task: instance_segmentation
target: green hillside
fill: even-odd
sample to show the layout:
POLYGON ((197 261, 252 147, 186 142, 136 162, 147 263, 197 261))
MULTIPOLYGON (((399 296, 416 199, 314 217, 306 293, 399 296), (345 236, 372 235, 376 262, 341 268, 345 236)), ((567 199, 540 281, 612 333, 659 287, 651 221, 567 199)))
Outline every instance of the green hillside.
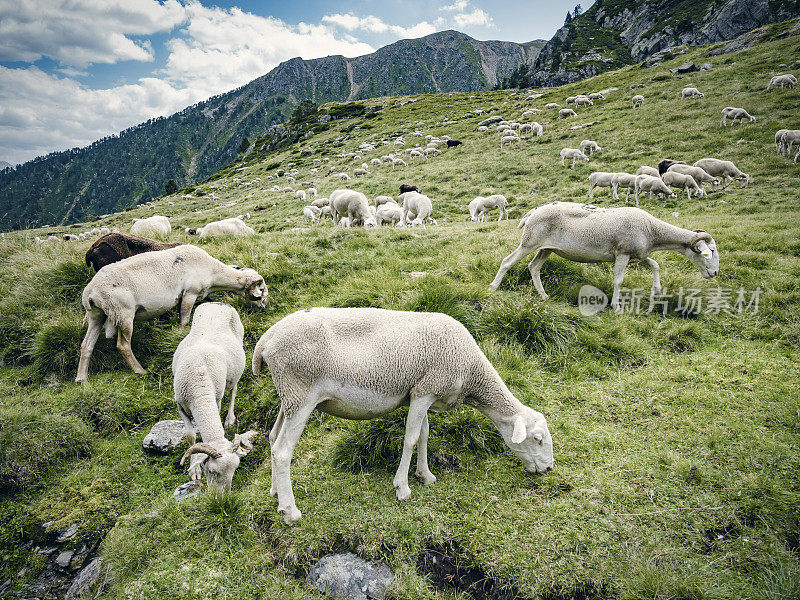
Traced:
MULTIPOLYGON (((712 46, 691 47, 687 54, 651 69, 631 66, 574 84, 546 90, 535 101, 509 91, 437 94, 363 100, 368 110, 327 106, 345 116, 322 124, 313 114, 300 124, 301 140, 274 151, 259 139, 253 152, 201 183, 145 206, 57 230, 78 232, 106 224, 127 231, 133 217, 168 214, 174 227, 170 240, 194 242, 222 261, 258 269, 269 285, 269 307, 258 312, 236 294, 213 295, 240 310, 248 359, 260 334, 286 314, 312 306, 366 306, 447 313, 465 324, 516 396, 548 417, 553 438, 556 468, 540 476, 530 475, 499 439, 492 424, 469 407, 431 417, 430 457, 436 484, 411 483, 412 500, 399 504, 391 484, 401 448, 404 413, 368 422, 350 422, 314 413, 293 457, 292 480, 302 520, 291 529, 283 526, 271 496, 267 435, 279 405, 270 377, 246 371, 238 387, 236 431, 262 431, 227 495, 203 494, 176 504, 171 492, 189 478, 178 462, 184 447, 165 457, 143 452, 142 439, 156 420, 176 418, 170 368, 173 351, 184 335, 175 312, 134 328, 134 351, 149 373, 140 377, 125 368, 112 340, 98 341, 86 388, 73 383, 83 331, 80 293, 92 276, 82 257, 92 241, 38 245, 33 239, 56 229, 9 232, 0 240, 0 489, 0 583, 1 597, 58 597, 58 593, 25 591, 45 580, 58 553, 41 553, 55 546, 102 557, 107 568, 100 597, 110 599, 321 598, 304 580, 317 558, 340 549, 387 562, 397 576, 388 597, 408 599, 780 599, 800 597, 800 402, 797 385, 800 257, 799 165, 775 153, 774 132, 798 126, 799 89, 765 91, 772 74, 797 70, 800 37, 793 35, 731 54, 711 56, 712 46), (520 243, 516 220, 478 224, 466 220, 466 204, 477 195, 505 193, 517 218, 534 206, 555 200, 585 202, 591 171, 629 171, 666 157, 692 162, 706 156, 729 159, 751 176, 751 184, 687 200, 644 199, 641 207, 672 224, 712 232, 720 252, 720 277, 707 281, 677 252, 655 253, 670 300, 667 313, 580 315, 577 290, 587 282, 611 295, 612 267, 548 259, 541 276, 551 300, 540 302, 524 264, 517 265, 494 294, 487 289, 502 259, 520 243), (380 145, 357 160, 339 155, 404 133, 408 146, 425 141, 413 131, 461 139, 464 144, 404 169, 381 166, 350 184, 368 195, 397 194, 399 183, 416 183, 432 200, 438 225, 420 229, 345 230, 303 222, 301 201, 268 188, 287 185, 277 172, 299 168, 295 188, 312 181, 324 197, 343 184, 326 170, 349 171, 399 147, 380 145), (491 114, 517 120, 523 111, 579 93, 611 88, 606 101, 579 110, 578 119, 556 120, 554 111, 537 115, 545 134, 501 151, 496 132, 477 133, 477 123, 491 114), (199 240, 183 235, 183 229, 247 212, 258 237, 199 240), (604 150, 570 171, 559 164, 559 150, 595 139, 604 150), (459 567, 450 582, 424 576, 432 551, 445 548, 459 567), (741 105, 758 118, 755 123, 720 128, 721 108, 741 105), (680 290, 700 290, 702 310, 677 313, 680 290), (681 76, 668 71, 686 60, 711 63, 714 69, 681 76), (730 291, 731 312, 706 310, 717 289, 730 291), (680 102, 680 89, 695 84, 706 98, 680 102), (78 524, 76 537, 56 545, 54 533, 78 524), (749 302, 758 289, 758 307, 733 307, 740 289, 749 302), (647 100, 641 109, 631 109, 630 97, 641 92, 647 100)), ((631 267, 624 286, 649 291, 650 270, 631 267)), ((592 202, 600 206, 621 205, 600 189, 592 202)))

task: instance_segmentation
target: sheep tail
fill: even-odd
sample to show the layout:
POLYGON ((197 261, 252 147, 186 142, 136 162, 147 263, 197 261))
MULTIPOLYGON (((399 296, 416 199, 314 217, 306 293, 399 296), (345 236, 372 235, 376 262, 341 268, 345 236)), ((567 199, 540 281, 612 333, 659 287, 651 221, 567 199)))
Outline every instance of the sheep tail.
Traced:
POLYGON ((252 371, 254 375, 259 375, 263 368, 263 358, 261 348, 261 342, 259 341, 255 348, 252 360, 252 371))

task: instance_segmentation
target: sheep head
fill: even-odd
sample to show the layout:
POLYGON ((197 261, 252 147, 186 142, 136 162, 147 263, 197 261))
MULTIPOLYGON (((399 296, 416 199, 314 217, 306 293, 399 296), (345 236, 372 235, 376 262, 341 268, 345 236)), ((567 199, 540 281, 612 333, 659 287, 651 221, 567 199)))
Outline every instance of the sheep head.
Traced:
POLYGON ((710 234, 702 230, 695 230, 695 234, 691 239, 687 247, 686 255, 700 272, 704 278, 713 278, 719 273, 719 257, 715 241, 710 234))
POLYGON ((268 290, 265 282, 262 276, 252 269, 244 268, 239 270, 244 285, 243 294, 246 298, 260 308, 265 308, 267 303, 268 295, 268 290))
POLYGON ((241 458, 246 457, 253 447, 253 438, 258 435, 257 431, 252 430, 240 435, 236 434, 232 442, 224 439, 208 443, 195 443, 186 451, 181 459, 180 464, 184 465, 186 459, 195 454, 201 455, 198 461, 194 461, 189 471, 193 479, 199 479, 201 471, 205 475, 209 487, 225 491, 230 491, 233 476, 240 463, 241 458))
POLYGON ((554 464, 552 444, 552 438, 545 418, 541 413, 523 405, 520 412, 496 423, 505 442, 514 454, 521 459, 528 471, 533 473, 544 472, 552 468, 554 464))

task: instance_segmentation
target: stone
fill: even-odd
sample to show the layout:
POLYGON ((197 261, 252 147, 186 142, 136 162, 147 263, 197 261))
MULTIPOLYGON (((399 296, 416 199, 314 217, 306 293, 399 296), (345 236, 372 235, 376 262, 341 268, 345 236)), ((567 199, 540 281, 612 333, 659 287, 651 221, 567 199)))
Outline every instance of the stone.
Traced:
POLYGON ((179 486, 173 493, 172 498, 178 502, 182 501, 190 497, 192 497, 198 494, 202 487, 202 483, 199 481, 190 481, 179 486))
POLYGON ((493 115, 482 121, 477 125, 480 126, 487 126, 492 124, 497 123, 503 120, 502 116, 497 115, 493 115))
POLYGON ((156 422, 143 440, 142 445, 145 450, 156 452, 163 454, 167 454, 176 448, 182 442, 185 435, 185 428, 182 420, 167 420, 156 422))
POLYGON ((59 553, 55 560, 56 565, 63 569, 67 569, 71 562, 72 558, 75 552, 71 550, 67 550, 59 553))
POLYGON ((703 63, 700 68, 701 71, 706 71, 711 70, 713 69, 713 65, 710 63, 703 63))
POLYGON ((71 600, 82 595, 93 587, 100 576, 102 564, 102 559, 98 557, 90 561, 80 572, 67 591, 65 596, 65 600, 71 600))
POLYGON ((691 61, 687 61, 678 67, 674 69, 670 69, 670 72, 681 74, 684 74, 698 71, 699 69, 695 63, 691 61))
POLYGON ((328 596, 350 600, 359 600, 384 599, 386 590, 394 580, 394 576, 388 566, 382 563, 371 563, 350 552, 323 556, 310 570, 307 581, 311 585, 328 596))
POLYGON ((77 534, 79 527, 77 523, 71 525, 67 528, 59 533, 58 537, 57 537, 55 542, 62 543, 71 539, 77 534))
POLYGON ((595 124, 597 122, 588 122, 590 123, 585 123, 577 125, 572 126, 568 129, 572 130, 575 130, 583 128, 589 127, 595 124))
POLYGON ((419 278, 423 277, 429 273, 426 271, 413 271, 407 273, 407 276, 413 279, 414 278, 419 278))

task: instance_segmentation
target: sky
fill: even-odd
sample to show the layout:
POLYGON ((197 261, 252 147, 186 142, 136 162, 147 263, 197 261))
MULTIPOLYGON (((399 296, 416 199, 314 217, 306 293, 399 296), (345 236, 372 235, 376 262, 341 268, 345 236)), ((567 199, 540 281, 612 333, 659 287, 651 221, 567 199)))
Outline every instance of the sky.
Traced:
MULTIPOLYGON (((366 54, 400 39, 418 37, 453 28, 481 40, 494 39, 520 42, 550 38, 563 23, 567 11, 574 8, 576 0, 528 0, 524 3, 501 0, 321 0, 280 2, 247 0, 0 0, 0 161, 18 164, 47 153, 87 145, 98 139, 158 116, 166 116, 192 104, 243 85, 296 55, 308 59, 337 54, 353 57, 366 54)), ((585 11, 591 0, 582 3, 585 11)))

